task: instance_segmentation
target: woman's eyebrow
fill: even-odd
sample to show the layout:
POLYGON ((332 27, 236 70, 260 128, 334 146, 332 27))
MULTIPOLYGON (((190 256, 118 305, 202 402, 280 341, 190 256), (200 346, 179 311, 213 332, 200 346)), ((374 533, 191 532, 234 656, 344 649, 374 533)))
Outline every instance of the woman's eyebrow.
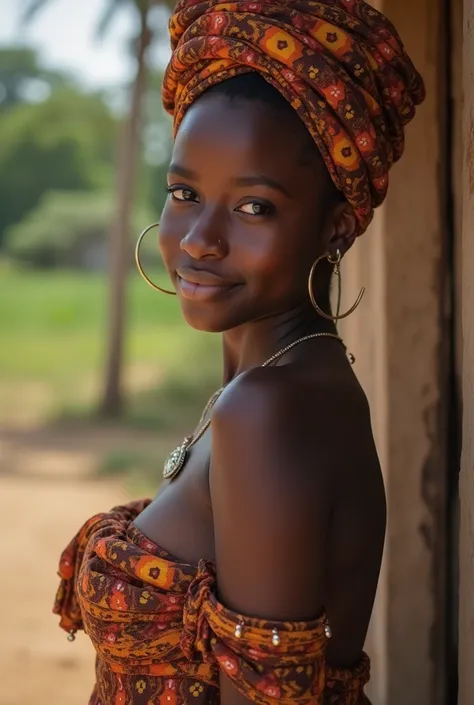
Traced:
POLYGON ((171 163, 168 169, 168 174, 172 174, 171 173, 179 175, 185 178, 196 180, 198 179, 197 173, 180 165, 175 163, 171 163))
MULTIPOLYGON (((233 179, 233 185, 240 187, 256 186, 263 185, 275 189, 279 191, 288 198, 292 198, 289 193, 282 184, 271 178, 263 175, 251 175, 253 176, 237 177, 233 179)), ((168 169, 168 174, 174 174, 196 181, 198 180, 198 173, 176 163, 171 163, 168 169)))
POLYGON ((261 185, 269 187, 277 190, 284 194, 287 198, 291 198, 289 193, 283 185, 271 178, 263 175, 254 175, 256 176, 239 177, 234 179, 234 184, 237 186, 256 186, 261 185))

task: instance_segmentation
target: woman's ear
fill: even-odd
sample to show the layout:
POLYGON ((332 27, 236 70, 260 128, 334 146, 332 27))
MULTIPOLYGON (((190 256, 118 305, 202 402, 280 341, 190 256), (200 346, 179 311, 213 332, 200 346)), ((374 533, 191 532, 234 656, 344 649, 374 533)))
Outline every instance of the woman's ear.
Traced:
POLYGON ((358 222, 352 206, 347 201, 337 204, 332 212, 327 242, 327 248, 329 252, 334 254, 338 249, 342 256, 348 251, 355 241, 357 233, 358 222))

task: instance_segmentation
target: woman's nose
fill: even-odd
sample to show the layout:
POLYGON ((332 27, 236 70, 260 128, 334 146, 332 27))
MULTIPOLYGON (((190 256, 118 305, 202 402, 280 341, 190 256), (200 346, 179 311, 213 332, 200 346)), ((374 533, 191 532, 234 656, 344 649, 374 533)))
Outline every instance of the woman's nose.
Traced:
POLYGON ((192 258, 198 260, 209 258, 222 258, 226 255, 225 239, 222 234, 222 229, 218 224, 218 219, 215 217, 205 217, 201 216, 197 222, 196 221, 187 234, 181 241, 180 246, 182 251, 186 252, 192 258))

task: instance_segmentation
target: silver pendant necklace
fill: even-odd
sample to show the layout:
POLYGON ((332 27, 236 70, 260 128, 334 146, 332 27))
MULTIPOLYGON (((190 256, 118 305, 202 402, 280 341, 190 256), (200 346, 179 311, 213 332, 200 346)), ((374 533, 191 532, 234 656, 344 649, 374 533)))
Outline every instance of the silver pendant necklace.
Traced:
MULTIPOLYGON (((171 481, 178 476, 184 467, 188 458, 190 449, 200 440, 211 424, 211 419, 205 422, 197 433, 186 437, 180 445, 174 449, 167 459, 164 465, 163 475, 164 479, 171 481)), ((300 338, 294 341, 273 355, 260 366, 266 367, 277 361, 294 347, 309 340, 323 337, 335 339, 343 343, 342 338, 336 334, 328 333, 315 333, 300 338)), ((226 387, 222 387, 214 393, 207 403, 202 415, 199 423, 202 424, 207 414, 213 407, 226 387)))

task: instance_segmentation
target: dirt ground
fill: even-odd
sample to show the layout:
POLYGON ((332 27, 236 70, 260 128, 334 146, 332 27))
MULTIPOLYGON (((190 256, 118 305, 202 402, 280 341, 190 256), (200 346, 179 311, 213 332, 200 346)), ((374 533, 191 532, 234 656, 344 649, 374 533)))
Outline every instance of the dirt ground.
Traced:
POLYGON ((81 632, 74 643, 69 643, 64 632, 57 627, 58 620, 51 611, 58 580, 56 573, 59 554, 83 522, 94 513, 105 510, 130 498, 118 481, 93 479, 91 472, 99 454, 107 449, 140 445, 143 440, 139 433, 108 430, 72 432, 31 428, 16 429, 0 432, 0 517, 1 525, 0 562, 0 705, 87 705, 93 682, 93 653, 86 637, 81 632))

